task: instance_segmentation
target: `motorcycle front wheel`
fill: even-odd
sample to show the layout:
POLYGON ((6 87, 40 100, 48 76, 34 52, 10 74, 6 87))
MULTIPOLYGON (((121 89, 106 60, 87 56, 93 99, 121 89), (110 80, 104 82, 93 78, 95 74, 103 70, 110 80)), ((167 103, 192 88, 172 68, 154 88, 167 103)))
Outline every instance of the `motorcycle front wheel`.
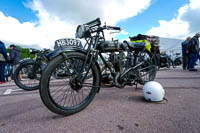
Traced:
POLYGON ((89 61, 85 62, 86 58, 87 57, 83 54, 78 52, 69 52, 65 54, 65 57, 62 55, 57 56, 56 58, 49 62, 49 64, 48 64, 43 72, 40 83, 40 96, 45 106, 51 111, 57 114, 66 116, 69 115, 76 113, 82 110, 88 106, 91 102, 95 96, 98 90, 99 82, 99 70, 95 64, 96 63, 91 63, 91 67, 89 67, 89 61), (81 82, 81 79, 85 76, 85 80, 81 82), (89 70, 87 74, 87 72, 88 68, 89 70))

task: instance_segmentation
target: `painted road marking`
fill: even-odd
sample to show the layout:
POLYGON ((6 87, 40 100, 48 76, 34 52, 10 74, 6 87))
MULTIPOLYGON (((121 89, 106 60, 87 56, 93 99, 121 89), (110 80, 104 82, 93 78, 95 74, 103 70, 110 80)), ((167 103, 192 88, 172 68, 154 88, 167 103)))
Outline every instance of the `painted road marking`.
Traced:
POLYGON ((8 89, 2 94, 4 95, 8 95, 12 93, 12 92, 21 91, 23 90, 20 89, 8 89))

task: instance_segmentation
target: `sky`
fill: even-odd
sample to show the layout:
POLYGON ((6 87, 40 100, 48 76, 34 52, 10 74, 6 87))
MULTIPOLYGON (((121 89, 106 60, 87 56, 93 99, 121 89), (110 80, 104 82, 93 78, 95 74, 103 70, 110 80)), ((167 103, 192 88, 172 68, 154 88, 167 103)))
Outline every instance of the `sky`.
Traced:
POLYGON ((119 26, 123 29, 121 33, 117 34, 106 34, 108 39, 113 37, 120 40, 124 40, 131 36, 134 36, 140 33, 150 35, 156 35, 162 37, 180 39, 185 39, 186 37, 195 35, 195 33, 200 32, 200 16, 199 18, 200 10, 200 0, 129 0, 0 0, 0 40, 12 42, 27 45, 37 46, 43 48, 53 48, 56 39, 68 37, 75 37, 75 33, 77 25, 82 24, 97 18, 99 16, 103 24, 105 21, 107 25, 119 26))

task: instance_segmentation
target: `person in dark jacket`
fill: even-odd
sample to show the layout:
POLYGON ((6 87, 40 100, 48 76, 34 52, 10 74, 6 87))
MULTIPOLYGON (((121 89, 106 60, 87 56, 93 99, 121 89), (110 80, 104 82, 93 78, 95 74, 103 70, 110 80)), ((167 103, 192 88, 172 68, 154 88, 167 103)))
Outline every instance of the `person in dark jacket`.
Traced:
POLYGON ((21 59, 21 53, 19 49, 17 48, 16 47, 16 46, 12 44, 11 46, 10 44, 10 50, 11 48, 10 55, 10 59, 12 63, 12 65, 17 65, 21 59))
POLYGON ((4 84, 5 82, 5 67, 6 63, 8 60, 7 52, 6 49, 5 45, 1 40, 0 43, 0 84, 4 84))
POLYGON ((190 59, 190 63, 189 70, 192 71, 196 71, 198 70, 194 68, 195 65, 198 57, 199 51, 199 39, 198 39, 200 36, 200 32, 198 33, 193 37, 191 39, 189 42, 189 47, 190 59))
POLYGON ((189 37, 188 36, 184 42, 182 42, 182 49, 183 63, 183 70, 186 70, 186 68, 189 69, 189 48, 188 50, 189 46, 189 42, 191 38, 189 37))
POLYGON ((12 65, 13 71, 12 73, 14 74, 15 71, 18 66, 18 64, 21 59, 21 53, 19 49, 17 48, 16 47, 16 46, 12 44, 11 46, 10 44, 10 51, 11 49, 10 54, 10 61, 12 65))

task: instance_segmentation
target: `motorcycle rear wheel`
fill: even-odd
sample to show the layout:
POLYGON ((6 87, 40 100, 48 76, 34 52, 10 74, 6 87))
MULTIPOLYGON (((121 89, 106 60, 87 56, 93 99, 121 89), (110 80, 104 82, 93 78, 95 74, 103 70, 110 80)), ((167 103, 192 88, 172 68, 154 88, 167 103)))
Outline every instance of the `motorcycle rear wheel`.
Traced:
POLYGON ((13 77, 14 77, 14 81, 17 86, 22 89, 27 91, 31 91, 39 89, 39 82, 41 75, 42 68, 39 68, 37 71, 36 77, 35 77, 32 79, 29 78, 29 75, 32 73, 32 69, 34 65, 34 61, 30 61, 32 62, 23 63, 25 64, 20 64, 15 71, 13 77))
POLYGON ((144 51, 146 52, 141 53, 142 57, 141 55, 138 60, 140 61, 137 63, 144 62, 145 66, 146 67, 142 67, 142 66, 139 68, 140 74, 139 74, 141 77, 137 81, 139 84, 143 85, 148 82, 151 81, 153 81, 155 79, 157 71, 157 64, 155 63, 156 61, 155 62, 155 57, 152 56, 151 53, 144 51), (141 75, 143 75, 142 77, 141 75))

